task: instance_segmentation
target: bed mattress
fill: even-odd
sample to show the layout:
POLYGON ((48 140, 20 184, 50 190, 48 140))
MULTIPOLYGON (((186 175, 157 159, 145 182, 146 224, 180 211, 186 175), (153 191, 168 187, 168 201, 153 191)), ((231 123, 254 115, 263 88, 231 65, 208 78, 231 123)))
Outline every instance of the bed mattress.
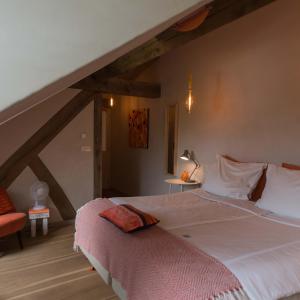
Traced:
MULTIPOLYGON (((258 208, 252 203, 248 201, 234 200, 209 194, 200 189, 192 191, 166 195, 145 197, 111 198, 115 204, 127 203, 154 215, 161 220, 159 226, 176 236, 186 240, 201 250, 218 259, 238 278, 243 287, 243 291, 227 294, 218 299, 227 300, 237 299, 241 300, 252 299, 280 299, 293 297, 288 299, 299 299, 300 285, 300 224, 299 220, 278 217, 258 208)), ((126 291, 122 289, 121 284, 112 278, 108 272, 83 248, 83 253, 87 256, 107 283, 112 285, 114 289, 121 299, 126 299, 126 291)))

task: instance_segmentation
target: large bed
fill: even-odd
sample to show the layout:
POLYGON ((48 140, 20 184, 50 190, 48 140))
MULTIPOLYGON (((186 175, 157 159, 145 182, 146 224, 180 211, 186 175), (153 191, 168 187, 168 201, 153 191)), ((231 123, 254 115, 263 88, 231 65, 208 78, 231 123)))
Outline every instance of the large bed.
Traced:
MULTIPOLYGON (((215 299, 230 300, 243 300, 250 299, 254 300, 267 299, 300 299, 300 221, 295 219, 279 217, 257 207, 250 201, 236 200, 211 194, 199 189, 191 191, 158 196, 113 198, 109 200, 115 204, 130 204, 139 209, 152 214, 160 220, 158 227, 206 253, 220 262, 230 270, 239 281, 243 288, 219 295, 215 299)), ((122 274, 116 279, 102 263, 96 251, 102 251, 101 247, 95 247, 99 240, 99 234, 109 244, 112 238, 117 238, 104 233, 100 230, 103 222, 107 222, 108 226, 115 227, 105 220, 100 220, 99 214, 101 199, 97 199, 88 203, 78 211, 76 221, 75 247, 80 249, 89 260, 107 284, 111 285, 121 300, 130 299, 122 281, 122 274)), ((116 259, 107 248, 101 255, 112 261, 116 259)), ((130 261, 122 260, 117 263, 125 264, 121 267, 122 272, 128 271, 130 261)), ((121 235, 125 240, 136 233, 126 234, 115 228, 116 235, 121 235)), ((153 228, 151 228, 137 233, 141 237, 153 228)), ((154 276, 151 286, 155 288, 156 281, 154 276)), ((151 261, 144 264, 146 269, 150 265, 151 261)), ((153 300, 165 299, 164 296, 153 300)), ((144 299, 149 299, 146 292, 144 299)), ((130 268, 134 270, 135 265, 130 268)), ((177 299, 185 299, 181 297, 177 299)))

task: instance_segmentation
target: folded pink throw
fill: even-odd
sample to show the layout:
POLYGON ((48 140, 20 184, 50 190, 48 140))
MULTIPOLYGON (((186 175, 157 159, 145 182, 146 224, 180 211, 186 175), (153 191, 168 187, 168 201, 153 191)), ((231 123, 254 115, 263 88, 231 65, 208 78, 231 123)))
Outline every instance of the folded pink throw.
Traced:
POLYGON ((187 242, 176 237, 156 226, 144 231, 139 231, 129 235, 123 232, 99 216, 99 212, 114 206, 109 199, 97 199, 90 202, 80 210, 76 218, 75 245, 81 247, 99 261, 104 268, 109 271, 112 277, 119 281, 127 293, 127 300, 167 300, 212 299, 225 293, 242 289, 238 279, 219 261, 193 246, 187 242))

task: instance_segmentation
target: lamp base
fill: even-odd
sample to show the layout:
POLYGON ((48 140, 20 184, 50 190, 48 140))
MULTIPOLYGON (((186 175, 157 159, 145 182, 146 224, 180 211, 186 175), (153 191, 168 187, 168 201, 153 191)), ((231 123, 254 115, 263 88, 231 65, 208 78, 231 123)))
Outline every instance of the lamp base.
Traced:
POLYGON ((197 181, 195 180, 187 180, 186 183, 195 183, 197 181))

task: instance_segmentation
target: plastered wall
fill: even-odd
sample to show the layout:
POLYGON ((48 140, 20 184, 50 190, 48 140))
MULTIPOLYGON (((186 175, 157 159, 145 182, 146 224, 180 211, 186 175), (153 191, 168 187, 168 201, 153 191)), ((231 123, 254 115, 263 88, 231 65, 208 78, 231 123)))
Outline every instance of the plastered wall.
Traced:
MULTIPOLYGON (((178 154, 185 149, 193 150, 201 164, 214 161, 216 153, 224 153, 245 161, 267 161, 279 164, 284 161, 300 164, 300 142, 299 138, 300 122, 300 1, 296 0, 278 0, 269 5, 210 33, 164 56, 149 70, 143 76, 147 79, 162 82, 162 98, 158 100, 140 100, 125 98, 119 101, 113 114, 112 134, 112 183, 114 187, 133 195, 147 195, 168 192, 168 187, 163 180, 169 177, 165 170, 165 119, 164 110, 167 104, 179 103, 178 154), (150 144, 148 150, 128 148, 128 113, 132 108, 150 108, 150 144), (191 115, 186 112, 184 103, 187 92, 187 83, 190 73, 193 77, 193 93, 195 100, 191 115)), ((177 174, 186 169, 191 169, 190 165, 178 160, 177 174)))

